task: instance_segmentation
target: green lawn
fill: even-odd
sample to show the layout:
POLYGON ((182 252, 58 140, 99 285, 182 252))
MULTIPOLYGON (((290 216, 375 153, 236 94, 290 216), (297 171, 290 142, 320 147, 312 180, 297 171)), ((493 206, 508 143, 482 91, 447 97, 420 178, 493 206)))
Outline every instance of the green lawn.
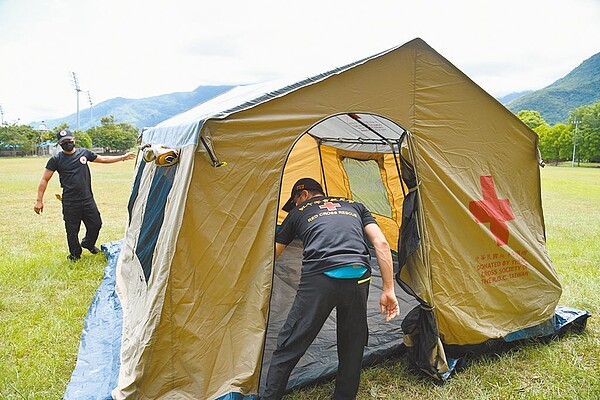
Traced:
MULTIPOLYGON (((105 264, 104 256, 84 253, 80 262, 72 264, 66 260, 68 252, 59 200, 54 195, 61 192, 57 173, 51 180, 45 196, 45 209, 41 216, 32 211, 37 195, 37 187, 47 158, 0 158, 0 222, 0 287, 0 399, 61 399, 74 367, 85 313, 102 278, 105 264)), ((127 217, 126 206, 131 187, 134 162, 125 162, 108 165, 91 164, 94 191, 103 220, 99 243, 104 243, 119 239, 123 236, 127 217)))
MULTIPOLYGON (((38 182, 47 158, 0 158, 0 253, 0 399, 61 399, 74 367, 85 313, 101 280, 105 261, 103 256, 85 253, 81 261, 73 264, 66 261, 67 251, 60 206, 53 194, 60 193, 57 175, 53 178, 46 194, 45 211, 40 217, 33 212, 38 182)), ((590 311, 592 316, 583 334, 570 334, 548 344, 532 344, 498 356, 490 355, 474 361, 463 371, 443 385, 436 385, 430 380, 408 372, 405 358, 401 358, 364 371, 358 399, 600 399, 600 326, 597 321, 600 310, 600 281, 598 270, 600 263, 600 168, 547 167, 542 170, 543 199, 549 252, 563 284, 564 291, 560 304, 590 311)), ((123 236, 127 217, 126 207, 132 179, 133 162, 91 166, 95 194, 104 222, 99 244, 119 239, 123 236)), ((331 382, 290 394, 286 399, 328 399, 332 386, 331 382)))

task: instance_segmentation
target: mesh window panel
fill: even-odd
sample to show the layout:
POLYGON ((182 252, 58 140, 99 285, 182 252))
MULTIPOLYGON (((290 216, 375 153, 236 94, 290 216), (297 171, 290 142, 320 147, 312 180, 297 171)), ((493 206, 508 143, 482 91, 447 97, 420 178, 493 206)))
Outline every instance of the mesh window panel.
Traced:
POLYGON ((383 183, 378 163, 374 160, 366 160, 366 161, 349 158, 343 158, 342 163, 348 177, 353 200, 363 203, 371 212, 391 218, 392 213, 386 189, 383 183))

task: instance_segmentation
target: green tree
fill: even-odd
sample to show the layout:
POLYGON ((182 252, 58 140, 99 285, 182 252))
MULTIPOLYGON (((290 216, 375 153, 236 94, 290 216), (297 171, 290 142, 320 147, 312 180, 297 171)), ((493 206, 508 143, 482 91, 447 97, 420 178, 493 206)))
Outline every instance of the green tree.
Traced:
POLYGON ((600 162, 600 101, 587 107, 586 108, 582 120, 585 128, 583 132, 582 156, 588 161, 593 162, 600 162))
POLYGON ((580 148, 580 159, 585 160, 589 162, 600 162, 600 130, 593 130, 589 129, 582 132, 582 144, 580 148))
POLYGON ((87 132, 91 139, 94 146, 97 147, 102 147, 109 151, 126 151, 134 147, 137 141, 138 132, 136 127, 127 123, 117 123, 113 116, 106 116, 101 118, 101 126, 90 128, 87 132))
POLYGON ((564 161, 571 159, 572 151, 572 133, 567 125, 563 124, 556 124, 552 129, 557 138, 557 144, 559 151, 559 159, 564 161))
POLYGON ((558 148, 554 139, 551 134, 551 128, 547 125, 542 125, 534 129, 534 131, 538 136, 538 147, 541 154, 542 159, 546 162, 558 162, 558 148))
POLYGON ((28 125, 23 125, 16 127, 17 130, 22 139, 21 140, 21 144, 22 148, 26 153, 31 155, 36 154, 38 144, 40 143, 40 136, 38 131, 28 125))
POLYGON ((574 143, 576 147, 575 159, 578 161, 600 162, 600 102, 591 105, 579 107, 573 110, 570 115, 571 129, 572 127, 574 138, 574 143), (577 130, 575 127, 575 121, 577 121, 577 130), (575 135, 575 130, 578 132, 575 135))
POLYGON ((92 140, 87 132, 83 131, 82 133, 78 131, 74 133, 74 137, 76 138, 77 146, 80 147, 88 148, 88 149, 92 147, 92 140))
POLYGON ((568 126, 564 124, 558 124, 552 127, 546 124, 537 126, 534 130, 539 135, 539 148, 543 160, 557 164, 558 162, 570 159, 572 139, 572 134, 568 126))
POLYGON ((543 125, 548 125, 541 115, 538 111, 528 110, 522 110, 517 113, 517 117, 528 126, 532 129, 536 128, 543 125))
POLYGON ((39 133, 31 127, 27 125, 7 124, 3 124, 0 128, 0 149, 12 151, 13 155, 21 154, 22 155, 30 155, 35 154, 39 140, 39 133))
POLYGON ((22 139, 19 133, 15 128, 15 125, 3 124, 0 128, 0 149, 5 150, 11 150, 15 151, 15 150, 21 143, 22 139))

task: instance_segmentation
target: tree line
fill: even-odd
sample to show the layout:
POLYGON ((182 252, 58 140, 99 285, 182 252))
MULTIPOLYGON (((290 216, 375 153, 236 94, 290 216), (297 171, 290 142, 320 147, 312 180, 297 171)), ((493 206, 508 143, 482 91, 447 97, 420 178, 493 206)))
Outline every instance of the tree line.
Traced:
MULTIPOLYGON (((118 123, 113 116, 106 116, 101 118, 101 125, 89 129, 85 131, 72 131, 78 147, 93 148, 102 148, 104 152, 125 152, 136 146, 138 135, 138 128, 128 123, 118 123)), ((56 142, 58 132, 64 129, 69 129, 69 125, 65 123, 50 130, 37 130, 30 126, 4 123, 0 128, 0 150, 11 155, 35 155, 40 153, 40 149, 45 146, 51 146, 56 142)))
MULTIPOLYGON (((543 160, 549 163, 557 163, 566 161, 589 162, 596 163, 600 162, 600 102, 591 105, 579 107, 571 111, 569 121, 551 126, 544 120, 538 111, 526 110, 518 112, 517 116, 539 136, 538 146, 543 160)), ((101 125, 84 131, 73 132, 79 147, 92 148, 102 148, 106 152, 121 152, 128 151, 137 144, 138 128, 128 123, 118 123, 113 116, 106 116, 101 118, 101 125)), ((51 130, 37 130, 28 125, 21 125, 4 123, 0 128, 0 150, 11 155, 32 155, 39 154, 40 145, 47 146, 56 141, 56 135, 60 130, 69 128, 68 124, 62 124, 51 130)))
POLYGON ((539 138, 538 146, 543 160, 548 163, 556 163, 570 161, 579 163, 583 162, 600 163, 600 101, 594 104, 579 107, 571 111, 568 122, 558 124, 551 126, 543 119, 538 111, 526 110, 518 112, 517 116, 537 134, 539 138))

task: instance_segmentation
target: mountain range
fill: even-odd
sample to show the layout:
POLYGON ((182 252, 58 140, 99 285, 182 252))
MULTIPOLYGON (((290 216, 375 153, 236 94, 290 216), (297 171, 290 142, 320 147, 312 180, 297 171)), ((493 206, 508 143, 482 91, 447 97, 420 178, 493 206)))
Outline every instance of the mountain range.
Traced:
MULTIPOLYGON (((177 92, 139 99, 131 99, 119 97, 108 100, 88 108, 79 111, 79 125, 81 130, 86 130, 94 126, 99 126, 102 117, 112 115, 117 123, 126 122, 139 128, 150 127, 172 116, 185 111, 230 89, 232 85, 217 85, 213 86, 200 86, 190 92, 177 92)), ((71 129, 77 129, 77 112, 65 117, 43 121, 47 127, 51 129, 63 123, 67 123, 71 129)), ((34 121, 30 125, 36 128, 42 121, 34 121)))
POLYGON ((600 53, 598 53, 583 62, 565 76, 545 88, 528 93, 507 102, 505 106, 515 114, 522 110, 532 110, 540 112, 545 121, 552 125, 562 122, 568 122, 570 112, 575 108, 585 105, 589 105, 600 101, 600 53))
MULTIPOLYGON (((515 114, 522 110, 532 110, 540 112, 545 121, 552 125, 561 122, 567 122, 570 111, 579 106, 588 105, 600 101, 600 52, 583 62, 565 76, 541 90, 513 93, 497 99, 515 114)), ((178 92, 140 99, 129 99, 120 97, 108 100, 86 109, 80 111, 79 125, 81 130, 86 130, 91 127, 100 125, 100 119, 105 116, 111 115, 119 122, 127 122, 139 128, 150 127, 172 116, 185 111, 232 88, 232 85, 218 85, 214 86, 200 86, 190 92, 178 92)), ((77 113, 65 117, 44 121, 47 127, 52 128, 66 122, 72 130, 77 128, 77 113)), ((35 121, 30 124, 36 128, 41 121, 35 121)))

